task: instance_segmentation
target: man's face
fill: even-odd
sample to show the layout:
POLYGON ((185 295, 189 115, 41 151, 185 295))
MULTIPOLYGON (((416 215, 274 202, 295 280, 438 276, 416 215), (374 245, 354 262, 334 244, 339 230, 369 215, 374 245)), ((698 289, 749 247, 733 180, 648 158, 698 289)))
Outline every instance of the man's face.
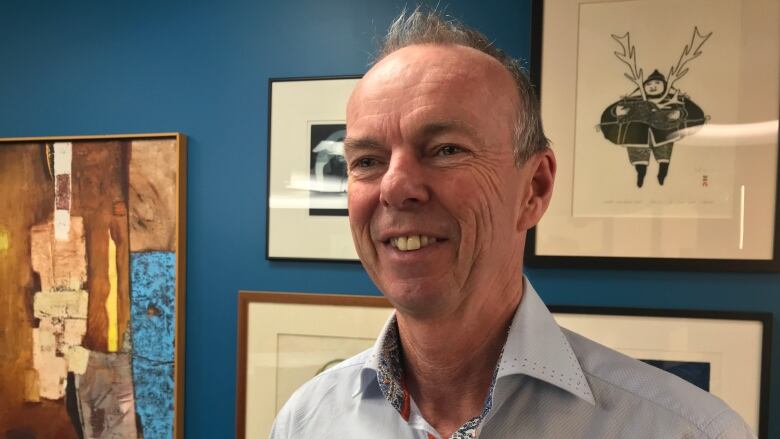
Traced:
MULTIPOLYGON (((528 170, 514 166, 512 133, 517 115, 518 96, 510 73, 499 63, 485 54, 463 46, 414 45, 394 52, 372 68, 354 91, 347 108, 347 133, 345 153, 349 171, 349 217, 356 249, 367 271, 379 288, 400 311, 420 316, 445 315, 466 306, 485 307, 492 297, 519 280, 525 230, 517 224, 523 212, 523 200, 529 193, 530 178, 528 170)), ((501 306, 500 300, 496 300, 486 306, 501 306)))
POLYGON ((644 87, 646 95, 652 97, 656 97, 661 95, 664 91, 665 86, 663 81, 654 79, 648 81, 644 83, 644 87))

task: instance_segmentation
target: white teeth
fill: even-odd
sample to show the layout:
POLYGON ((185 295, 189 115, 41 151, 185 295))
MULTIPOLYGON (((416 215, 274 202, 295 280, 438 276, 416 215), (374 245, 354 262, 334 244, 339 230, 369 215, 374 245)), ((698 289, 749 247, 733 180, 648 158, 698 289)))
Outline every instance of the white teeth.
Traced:
POLYGON ((413 251, 437 242, 436 238, 423 235, 411 235, 409 236, 404 236, 390 239, 390 244, 394 247, 401 251, 413 251))

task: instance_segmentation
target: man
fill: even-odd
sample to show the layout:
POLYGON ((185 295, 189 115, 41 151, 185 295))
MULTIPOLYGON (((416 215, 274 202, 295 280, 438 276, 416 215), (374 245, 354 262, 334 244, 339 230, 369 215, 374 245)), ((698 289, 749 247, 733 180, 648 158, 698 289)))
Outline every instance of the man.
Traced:
POLYGON ((542 131, 532 89, 516 63, 494 47, 482 35, 441 19, 437 14, 418 11, 399 17, 391 28, 378 62, 358 84, 348 103, 345 153, 349 171, 349 213, 354 243, 367 272, 397 310, 372 348, 315 377, 292 396, 275 421, 271 438, 598 438, 753 437, 741 419, 720 401, 678 379, 559 328, 529 283, 522 276, 523 248, 527 230, 537 223, 550 201, 556 162, 542 131))

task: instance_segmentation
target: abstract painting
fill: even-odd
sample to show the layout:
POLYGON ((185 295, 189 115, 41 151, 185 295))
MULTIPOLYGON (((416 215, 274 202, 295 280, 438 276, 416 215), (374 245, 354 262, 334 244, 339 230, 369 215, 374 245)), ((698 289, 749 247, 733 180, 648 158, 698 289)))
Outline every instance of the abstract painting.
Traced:
POLYGON ((56 438, 169 438, 181 436, 182 356, 184 269, 184 136, 176 133, 104 137, 0 139, 0 347, 0 437, 9 439, 56 438))

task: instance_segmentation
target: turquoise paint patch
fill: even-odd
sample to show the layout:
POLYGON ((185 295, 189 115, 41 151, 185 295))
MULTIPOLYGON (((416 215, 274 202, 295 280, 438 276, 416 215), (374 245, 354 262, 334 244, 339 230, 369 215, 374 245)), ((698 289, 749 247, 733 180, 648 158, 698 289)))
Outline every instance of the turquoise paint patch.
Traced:
POLYGON ((144 439, 172 439, 173 435, 174 411, 173 401, 174 391, 174 367, 172 363, 160 363, 133 356, 133 369, 136 403, 136 412, 140 417, 144 439))
POLYGON ((174 373, 175 296, 175 252, 141 252, 130 254, 131 288, 131 320, 133 373, 136 401, 136 412, 140 416, 144 439, 172 438, 173 429, 174 373))

